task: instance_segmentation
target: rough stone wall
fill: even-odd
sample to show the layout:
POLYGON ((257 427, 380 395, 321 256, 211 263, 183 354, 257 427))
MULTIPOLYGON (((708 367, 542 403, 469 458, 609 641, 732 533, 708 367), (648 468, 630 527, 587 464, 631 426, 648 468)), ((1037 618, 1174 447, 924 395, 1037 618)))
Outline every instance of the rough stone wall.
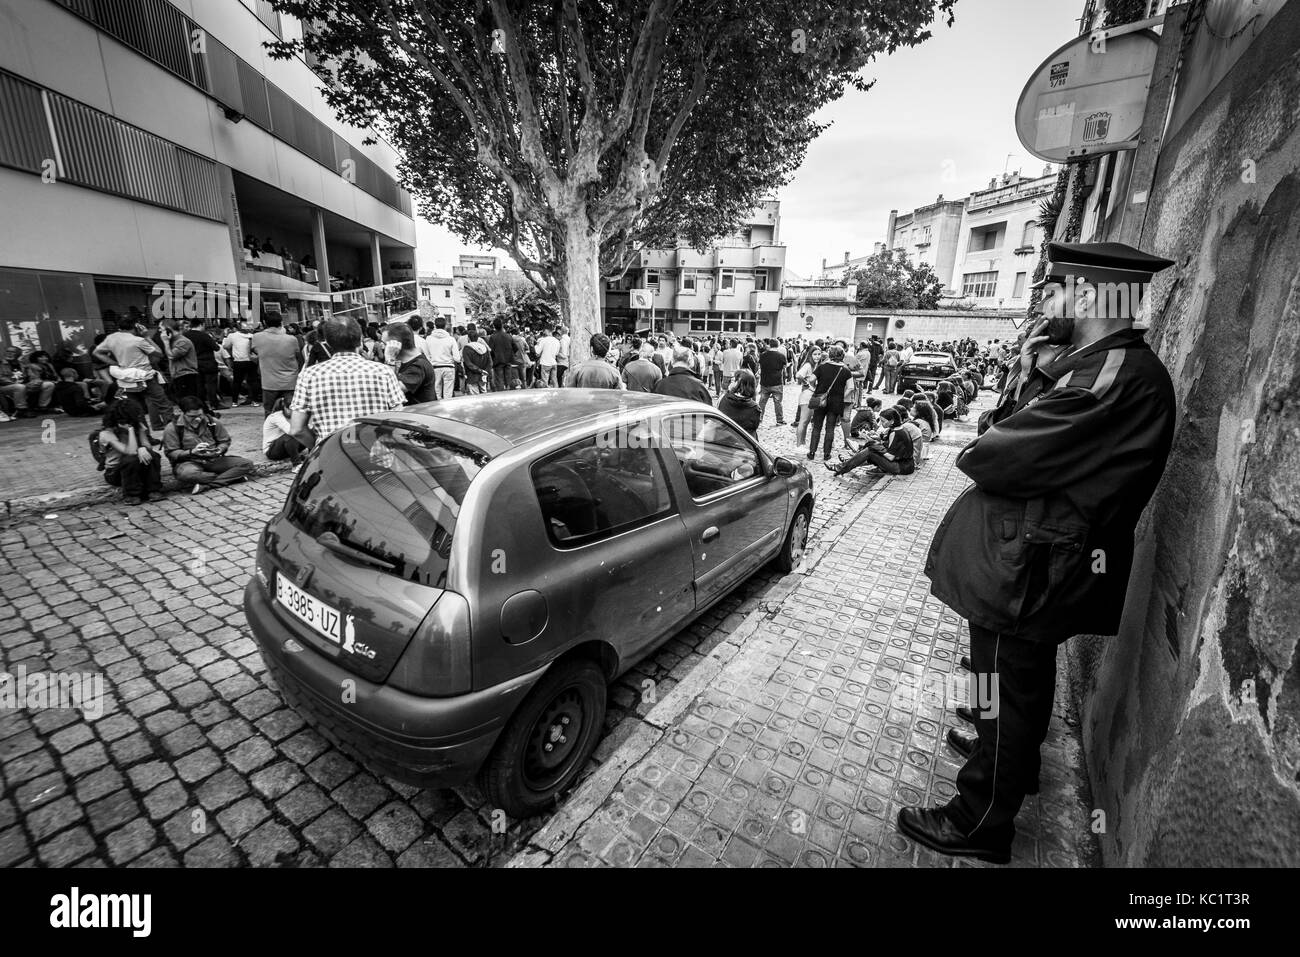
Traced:
POLYGON ((1174 377, 1180 418, 1169 467, 1138 532, 1138 559, 1120 636, 1106 639, 1080 638, 1071 643, 1070 658, 1096 806, 1105 812, 1106 830, 1099 836, 1107 865, 1300 865, 1300 679, 1296 667, 1300 603, 1300 0, 1291 0, 1162 151, 1141 245, 1178 262, 1154 284, 1149 338, 1174 377))

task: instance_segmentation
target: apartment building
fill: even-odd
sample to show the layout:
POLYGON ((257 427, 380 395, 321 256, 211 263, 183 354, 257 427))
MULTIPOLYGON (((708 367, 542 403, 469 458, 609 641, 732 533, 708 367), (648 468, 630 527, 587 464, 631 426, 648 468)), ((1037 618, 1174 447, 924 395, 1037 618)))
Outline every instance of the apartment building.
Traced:
POLYGON ((419 303, 429 303, 434 315, 446 317, 451 325, 460 325, 463 321, 463 296, 457 296, 458 288, 454 277, 431 274, 421 274, 418 278, 419 303))
POLYGON ((405 294, 343 291, 406 282, 413 301, 415 229, 410 196, 397 184, 398 154, 372 132, 338 122, 319 91, 321 80, 304 59, 272 60, 263 43, 302 36, 303 25, 261 0, 6 0, 0 39, 0 206, 5 212, 0 238, 0 339, 29 347, 86 344, 105 311, 158 313, 160 282, 177 288, 177 305, 210 318, 277 312, 289 320, 345 311, 369 318, 382 317, 385 303, 405 294))
POLYGON ((666 249, 642 249, 626 275, 602 288, 602 315, 607 331, 649 329, 681 335, 723 333, 776 336, 777 316, 785 274, 786 248, 779 240, 780 200, 770 199, 760 202, 734 233, 699 251, 683 243, 666 249))
POLYGON ((1036 265, 1043 236, 1039 223, 1041 205, 1055 189, 1057 178, 1055 170, 1027 180, 1017 172, 993 179, 987 188, 973 192, 965 201, 952 268, 952 286, 958 299, 973 302, 979 308, 1014 309, 1028 307, 1032 272, 1036 265))
POLYGON ((893 251, 915 265, 926 263, 930 265, 946 289, 953 287, 953 266, 959 246, 962 220, 967 199, 948 200, 940 193, 935 202, 903 213, 891 210, 887 226, 884 247, 893 251))

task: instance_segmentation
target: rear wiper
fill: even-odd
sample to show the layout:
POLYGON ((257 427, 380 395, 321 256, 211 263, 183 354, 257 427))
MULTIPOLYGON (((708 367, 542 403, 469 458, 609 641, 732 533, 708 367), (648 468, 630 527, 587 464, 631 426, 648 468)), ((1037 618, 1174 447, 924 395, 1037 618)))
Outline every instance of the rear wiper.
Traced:
POLYGON ((397 563, 343 542, 334 532, 325 532, 317 538, 317 542, 321 545, 340 555, 358 562, 387 571, 396 569, 397 563))

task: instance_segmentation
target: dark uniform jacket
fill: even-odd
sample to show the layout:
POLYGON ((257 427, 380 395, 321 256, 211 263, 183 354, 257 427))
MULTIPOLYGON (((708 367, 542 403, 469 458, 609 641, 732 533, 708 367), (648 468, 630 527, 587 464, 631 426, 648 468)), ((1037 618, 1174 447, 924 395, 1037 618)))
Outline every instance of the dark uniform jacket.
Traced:
POLYGON ((953 503, 933 538, 926 566, 933 594, 970 621, 994 631, 1040 641, 1060 642, 1077 633, 1112 635, 1118 631, 1131 566, 1135 524, 1158 484, 1170 450, 1175 423, 1175 400, 1170 376, 1137 330, 1122 330, 1033 370, 1017 397, 1018 368, 1011 374, 999 405, 981 417, 978 437, 959 454, 957 466, 975 481, 953 503))
POLYGON ((712 407, 712 395, 700 379, 689 369, 682 367, 675 367, 656 384, 653 391, 657 394, 697 401, 712 407))

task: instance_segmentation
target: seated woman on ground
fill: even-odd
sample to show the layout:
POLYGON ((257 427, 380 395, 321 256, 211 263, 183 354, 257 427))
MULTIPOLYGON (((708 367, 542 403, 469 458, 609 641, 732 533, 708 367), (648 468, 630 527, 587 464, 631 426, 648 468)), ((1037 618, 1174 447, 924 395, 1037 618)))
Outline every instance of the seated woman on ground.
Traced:
POLYGON ((850 435, 854 438, 859 438, 863 429, 873 433, 878 429, 878 418, 882 405, 882 400, 875 397, 865 397, 863 404, 856 409, 850 425, 850 435))
POLYGON ((308 447, 303 441, 293 435, 288 410, 289 398, 281 396, 275 403, 263 424, 262 448, 265 456, 272 461, 291 460, 298 463, 304 455, 308 447))
POLYGON ((108 484, 122 489, 126 504, 137 505, 147 502, 152 494, 161 498, 161 453, 154 447, 146 421, 144 409, 130 396, 141 394, 137 392, 127 393, 124 389, 106 411, 98 438, 100 448, 104 453, 105 480, 108 484))
POLYGON ((919 398, 914 402, 911 412, 911 417, 921 429, 923 436, 927 442, 932 441, 937 438, 941 431, 942 427, 939 416, 934 407, 927 400, 919 398))
POLYGON ((913 441, 903 426, 903 415, 897 407, 884 410, 880 415, 882 432, 879 439, 871 442, 862 450, 841 460, 838 465, 827 464, 827 468, 835 474, 844 474, 860 466, 866 465, 869 469, 893 475, 909 475, 915 471, 913 441))

